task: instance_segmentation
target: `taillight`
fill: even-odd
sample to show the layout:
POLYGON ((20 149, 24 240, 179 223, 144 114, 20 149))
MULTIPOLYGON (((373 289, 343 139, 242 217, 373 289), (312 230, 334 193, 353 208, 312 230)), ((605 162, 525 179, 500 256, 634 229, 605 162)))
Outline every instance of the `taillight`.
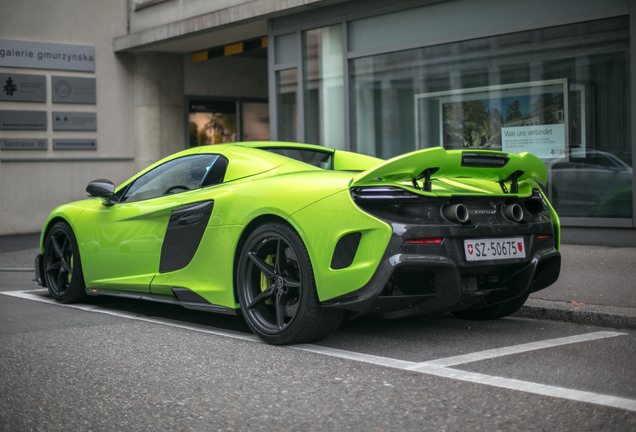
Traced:
POLYGON ((351 195, 354 201, 360 208, 369 213, 384 220, 405 223, 415 223, 426 224, 433 223, 438 224, 444 222, 440 209, 441 201, 434 198, 420 195, 403 188, 392 186, 369 186, 365 187, 355 187, 351 189, 351 195))
POLYGON ((526 209, 530 212, 534 214, 538 214, 546 211, 548 207, 546 203, 542 194, 536 189, 534 189, 531 196, 525 199, 524 205, 526 209))
POLYGON ((413 200, 417 200, 421 198, 420 196, 402 188, 389 186, 383 187, 377 187, 374 186, 370 187, 355 187, 350 190, 355 201, 392 201, 413 200))
POLYGON ((425 238, 413 239, 409 239, 404 242, 405 244, 416 245, 438 245, 442 243, 443 239, 443 238, 439 237, 435 237, 437 238, 425 238))

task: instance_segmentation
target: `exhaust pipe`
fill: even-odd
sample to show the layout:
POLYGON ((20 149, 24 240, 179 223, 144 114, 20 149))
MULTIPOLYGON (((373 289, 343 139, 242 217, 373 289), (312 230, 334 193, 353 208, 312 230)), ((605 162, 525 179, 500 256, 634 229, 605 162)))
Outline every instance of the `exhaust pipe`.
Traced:
POLYGON ((523 221, 524 213, 522 208, 519 204, 515 203, 513 204, 504 206, 502 209, 503 210, 503 214, 508 220, 519 223, 523 221))
POLYGON ((469 213, 467 207, 463 204, 455 204, 447 206, 443 209, 443 216, 448 220, 452 222, 463 224, 467 222, 469 218, 469 213))

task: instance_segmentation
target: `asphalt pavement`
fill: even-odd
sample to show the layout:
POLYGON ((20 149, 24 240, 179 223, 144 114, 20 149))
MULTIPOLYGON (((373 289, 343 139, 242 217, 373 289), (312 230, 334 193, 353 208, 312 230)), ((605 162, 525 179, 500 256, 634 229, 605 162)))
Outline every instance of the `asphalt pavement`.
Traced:
MULTIPOLYGON (((562 255, 562 266, 560 278, 555 284, 543 290, 533 294, 516 316, 562 321, 624 329, 636 329, 636 248, 577 245, 564 244, 561 249, 562 255)), ((39 248, 39 234, 0 236, 0 273, 27 272, 34 273, 34 260, 39 248)))

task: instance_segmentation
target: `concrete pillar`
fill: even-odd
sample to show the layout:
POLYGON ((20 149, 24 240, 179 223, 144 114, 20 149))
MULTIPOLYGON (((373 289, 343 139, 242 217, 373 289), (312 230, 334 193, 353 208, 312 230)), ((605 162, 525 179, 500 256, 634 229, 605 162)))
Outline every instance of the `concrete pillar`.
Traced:
POLYGON ((133 83, 135 164, 136 170, 140 170, 170 154, 186 148, 185 135, 184 78, 182 55, 161 53, 143 53, 134 55, 133 83))

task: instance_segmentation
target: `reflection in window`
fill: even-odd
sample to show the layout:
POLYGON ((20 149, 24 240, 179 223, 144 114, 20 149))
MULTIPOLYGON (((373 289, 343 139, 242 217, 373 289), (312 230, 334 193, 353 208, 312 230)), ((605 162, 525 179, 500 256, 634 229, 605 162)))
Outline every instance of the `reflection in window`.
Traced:
POLYGON ((330 152, 319 151, 307 149, 295 149, 271 147, 263 149, 297 160, 326 170, 333 170, 333 160, 332 153, 330 152))
POLYGON ((341 25, 334 25, 305 32, 303 36, 304 68, 305 142, 322 145, 335 149, 344 149, 345 145, 344 120, 345 111, 344 100, 343 72, 343 46, 341 25))
POLYGON ((241 141, 268 141, 270 136, 269 123, 269 107, 268 103, 258 102, 244 102, 240 104, 242 109, 241 124, 241 141))
POLYGON ((237 141, 237 113, 236 102, 230 101, 191 100, 189 106, 190 111, 188 115, 189 127, 189 146, 191 147, 237 141))
POLYGON ((618 17, 390 53, 353 59, 350 63, 351 115, 352 147, 359 152, 386 158, 417 149, 442 145, 451 148, 478 148, 529 151, 543 157, 549 168, 548 193, 561 217, 632 217, 632 154, 629 105, 629 27, 627 17, 618 17), (512 133, 526 140, 512 140, 512 133))
POLYGON ((277 129, 278 127, 278 139, 282 141, 298 141, 297 132, 298 114, 297 97, 298 89, 297 68, 283 70, 276 72, 276 77, 278 120, 277 129))

